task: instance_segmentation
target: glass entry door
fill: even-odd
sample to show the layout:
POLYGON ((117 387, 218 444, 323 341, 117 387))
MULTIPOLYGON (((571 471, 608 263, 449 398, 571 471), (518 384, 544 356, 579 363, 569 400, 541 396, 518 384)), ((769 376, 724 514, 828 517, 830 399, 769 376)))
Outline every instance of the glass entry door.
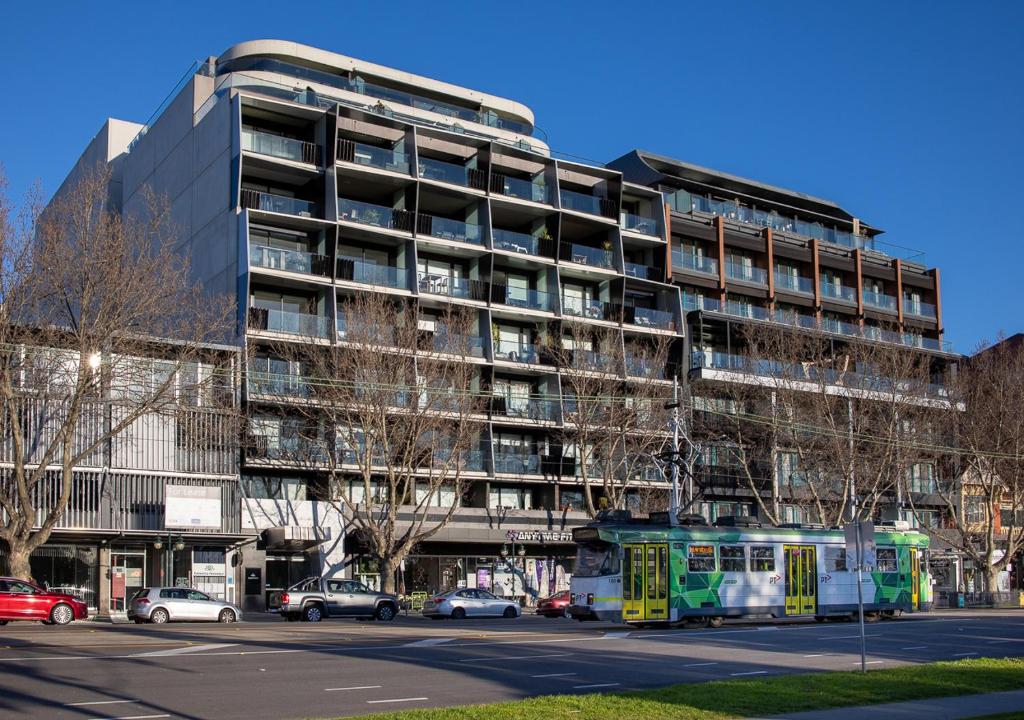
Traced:
POLYGON ((126 611, 126 603, 138 590, 145 586, 146 568, 146 558, 145 551, 111 551, 110 580, 110 612, 122 613, 126 611))

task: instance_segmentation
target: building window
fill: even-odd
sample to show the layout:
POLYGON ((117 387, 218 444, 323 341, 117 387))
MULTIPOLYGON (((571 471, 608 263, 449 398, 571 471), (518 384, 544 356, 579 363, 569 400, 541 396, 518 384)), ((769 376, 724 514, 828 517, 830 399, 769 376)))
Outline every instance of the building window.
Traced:
POLYGON ((784 504, 780 506, 780 520, 782 524, 800 524, 804 522, 804 511, 800 506, 789 504, 784 504))
POLYGON ((758 572, 775 572, 775 567, 774 548, 771 546, 751 546, 751 570, 758 572))
POLYGON ((776 472, 780 487, 791 488, 807 487, 807 482, 806 476, 798 471, 799 459, 798 453, 789 451, 780 451, 776 453, 776 472))
POLYGON ((939 512, 934 510, 923 510, 917 509, 907 513, 908 520, 912 528, 920 528, 937 529, 939 526, 939 512))
POLYGON ((527 510, 532 509, 532 490, 528 488, 500 487, 491 486, 488 495, 488 507, 492 509, 512 509, 527 510))
POLYGON ((967 525, 976 525, 985 523, 987 519, 987 515, 986 508, 988 503, 986 496, 965 496, 964 520, 967 525))
POLYGON ((745 548, 741 545, 722 545, 720 548, 720 554, 721 570, 724 572, 745 572, 747 568, 746 565, 745 548))
POLYGON ((930 463, 916 463, 908 468, 907 472, 909 489, 912 493, 927 494, 935 494, 937 490, 934 465, 930 463))

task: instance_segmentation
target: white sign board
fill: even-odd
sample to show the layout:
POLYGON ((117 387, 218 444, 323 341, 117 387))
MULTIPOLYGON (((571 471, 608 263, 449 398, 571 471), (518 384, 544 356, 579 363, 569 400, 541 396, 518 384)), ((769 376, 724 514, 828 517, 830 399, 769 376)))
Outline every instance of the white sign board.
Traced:
POLYGON ((213 486, 194 486, 166 485, 165 490, 165 529, 197 529, 220 530, 222 525, 221 516, 221 488, 213 486))
POLYGON ((873 521, 861 521, 853 523, 848 523, 843 526, 846 544, 846 563, 849 570, 855 570, 858 566, 864 569, 870 569, 876 567, 875 534, 873 521), (858 556, 858 542, 860 552, 858 556))

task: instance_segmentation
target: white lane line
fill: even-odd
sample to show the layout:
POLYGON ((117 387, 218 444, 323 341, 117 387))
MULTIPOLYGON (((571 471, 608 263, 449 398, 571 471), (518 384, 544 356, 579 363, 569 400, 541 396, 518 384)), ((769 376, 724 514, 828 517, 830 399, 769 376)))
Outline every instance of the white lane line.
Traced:
POLYGON ((573 689, 591 689, 609 687, 613 687, 620 686, 622 683, 602 683, 600 684, 590 684, 573 686, 573 689))
POLYGON ((470 658, 459 660, 464 663, 491 661, 497 661, 520 660, 570 656, 573 653, 554 653, 550 654, 546 654, 522 656, 494 656, 470 658))
POLYGON ((805 658, 825 657, 827 654, 821 653, 819 654, 806 654, 802 656, 805 658))
POLYGON ((697 667, 701 667, 717 665, 720 664, 717 662, 704 662, 700 663, 696 663, 681 665, 685 668, 697 667))
POLYGON ((79 707, 105 705, 135 703, 140 701, 134 700, 126 700, 89 701, 85 702, 66 703, 64 707, 79 707))
POLYGON ((531 675, 530 678, 542 678, 563 677, 574 676, 579 673, 550 673, 546 674, 531 675))
POLYGON ((766 626, 764 627, 758 627, 757 630, 760 631, 778 631, 781 629, 777 626, 766 626))
POLYGON ((767 674, 768 671, 760 670, 762 671, 750 671, 746 672, 730 673, 730 676, 735 677, 743 676, 758 675, 767 674))
POLYGON ((967 652, 963 653, 958 653, 953 655, 953 657, 962 657, 978 655, 980 653, 974 652, 967 652))
MULTIPOLYGON (((831 640, 854 639, 858 639, 861 637, 858 633, 857 635, 837 636, 827 636, 818 638, 818 640, 831 640)), ((877 633, 873 634, 869 633, 863 637, 881 637, 882 635, 877 633)))
POLYGON ((430 699, 426 697, 410 697, 408 698, 387 699, 375 700, 369 700, 365 702, 368 704, 397 703, 407 702, 422 701, 430 699))
POLYGON ((135 657, 165 657, 209 651, 214 650, 222 650, 226 648, 238 646, 238 643, 218 643, 214 644, 210 644, 190 646, 175 649, 154 651, 136 654, 135 657))
POLYGON ((159 718, 167 718, 172 717, 168 714, 157 714, 153 715, 140 715, 132 716, 110 717, 104 717, 90 718, 87 720, 149 720, 159 718))
MULTIPOLYGON (((864 664, 866 665, 877 664, 881 664, 885 661, 879 660, 875 660, 873 661, 868 661, 864 664)), ((858 661, 851 663, 854 665, 861 665, 860 661, 858 661)))
POLYGON ((457 638, 430 638, 404 644, 400 647, 426 647, 440 645, 454 641, 457 638))
POLYGON ((906 651, 909 650, 918 650, 925 649, 929 646, 923 645, 919 646, 911 646, 902 648, 900 649, 906 651))
POLYGON ((613 639, 616 638, 626 638, 630 636, 631 632, 629 631, 614 631, 610 632, 605 632, 603 636, 605 638, 613 639))
POLYGON ((383 686, 377 685, 373 685, 371 686, 356 686, 333 688, 327 688, 324 690, 325 692, 346 691, 357 690, 374 689, 378 689, 383 686))

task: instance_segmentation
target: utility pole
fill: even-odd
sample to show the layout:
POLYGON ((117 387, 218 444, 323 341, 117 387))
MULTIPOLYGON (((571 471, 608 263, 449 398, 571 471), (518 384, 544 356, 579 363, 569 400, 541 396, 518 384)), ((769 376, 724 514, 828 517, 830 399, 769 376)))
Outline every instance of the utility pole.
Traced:
POLYGON ((670 505, 670 511, 673 517, 678 514, 680 506, 679 465, 680 460, 679 447, 679 383, 677 375, 673 380, 672 426, 673 432, 673 458, 671 474, 672 495, 670 505))

